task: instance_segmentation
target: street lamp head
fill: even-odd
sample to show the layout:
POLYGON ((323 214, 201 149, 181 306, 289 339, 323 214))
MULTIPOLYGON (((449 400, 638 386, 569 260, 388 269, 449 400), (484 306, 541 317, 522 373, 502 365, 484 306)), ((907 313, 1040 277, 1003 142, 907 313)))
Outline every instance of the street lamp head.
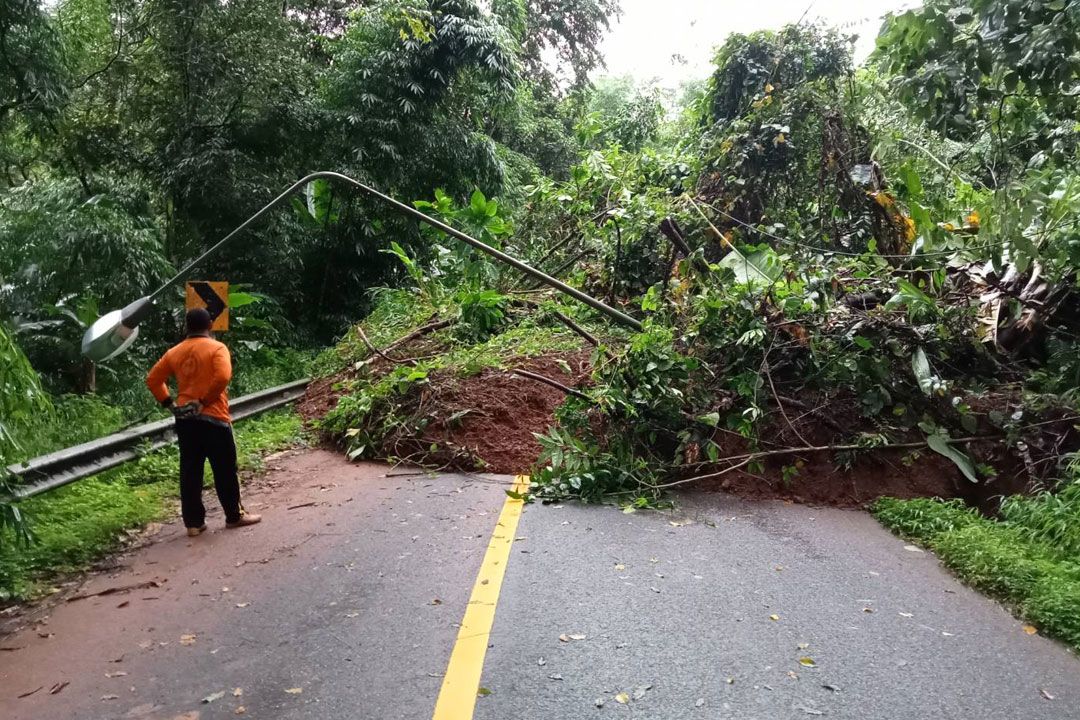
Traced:
POLYGON ((123 309, 110 312, 98 319, 86 330, 82 342, 82 354, 94 362, 104 362, 122 353, 134 342, 138 335, 138 324, 148 315, 153 303, 147 296, 130 304, 123 309))

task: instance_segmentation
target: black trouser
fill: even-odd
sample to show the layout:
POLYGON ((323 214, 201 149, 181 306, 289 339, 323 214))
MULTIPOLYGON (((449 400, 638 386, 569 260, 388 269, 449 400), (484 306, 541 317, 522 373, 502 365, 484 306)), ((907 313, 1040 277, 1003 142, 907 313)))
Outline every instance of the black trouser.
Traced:
POLYGON ((214 478, 215 488, 228 523, 237 522, 241 516, 240 490, 238 478, 236 448, 231 427, 197 419, 176 420, 176 428, 180 452, 180 490, 183 520, 187 528, 198 528, 204 524, 206 512, 202 499, 205 460, 209 460, 214 478))

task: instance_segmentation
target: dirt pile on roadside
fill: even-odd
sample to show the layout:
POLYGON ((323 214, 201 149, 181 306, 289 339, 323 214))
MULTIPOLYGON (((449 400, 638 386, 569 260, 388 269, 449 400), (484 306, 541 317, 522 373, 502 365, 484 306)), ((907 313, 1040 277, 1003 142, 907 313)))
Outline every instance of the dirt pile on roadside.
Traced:
MULTIPOLYGON (((523 473, 528 471, 540 454, 541 448, 533 433, 544 433, 555 423, 554 412, 566 397, 564 392, 532 379, 501 370, 487 369, 474 376, 437 385, 431 398, 439 407, 439 419, 428 427, 428 435, 459 448, 481 460, 486 471, 501 473, 523 473)), ((581 387, 587 382, 591 368, 588 352, 560 355, 552 355, 523 360, 514 367, 549 378, 570 387, 581 387), (563 364, 570 368, 569 374, 563 364)))
MULTIPOLYGON (((566 392, 533 379, 514 374, 512 370, 524 370, 548 378, 571 388, 580 388, 588 382, 591 372, 590 353, 584 350, 511 360, 506 369, 487 368, 472 376, 462 377, 445 370, 435 371, 413 400, 416 405, 415 414, 428 419, 423 433, 401 434, 388 440, 389 456, 427 465, 510 474, 527 473, 538 457, 542 448, 533 433, 545 433, 555 422, 555 410, 566 398, 566 392)), ((353 372, 347 372, 313 382, 297 408, 308 422, 321 418, 335 407, 353 372)), ((372 372, 377 374, 381 368, 373 367, 372 372)))
POLYGON ((883 496, 907 499, 922 497, 959 498, 989 514, 997 513, 1001 496, 1032 493, 1045 487, 1048 482, 1037 470, 1058 458, 1064 448, 1075 448, 1080 440, 1074 426, 1075 416, 1050 409, 1024 431, 1023 458, 1015 448, 1002 441, 1001 430, 987 420, 994 414, 1005 416, 1019 408, 1019 400, 1010 393, 992 393, 964 398, 974 414, 970 434, 981 439, 954 444, 961 450, 980 460, 992 473, 980 473, 977 483, 968 479, 953 461, 927 447, 925 433, 916 428, 896 429, 891 448, 873 447, 873 438, 865 435, 866 422, 853 395, 841 391, 830 397, 813 396, 808 403, 785 398, 786 408, 770 410, 757 448, 751 448, 744 437, 728 430, 718 430, 712 439, 721 449, 720 457, 740 459, 756 451, 762 453, 758 463, 732 469, 732 460, 701 468, 695 475, 711 476, 687 486, 705 490, 720 491, 755 499, 783 499, 802 503, 860 508, 883 496), (858 437, 867 441, 866 447, 858 447, 858 437))

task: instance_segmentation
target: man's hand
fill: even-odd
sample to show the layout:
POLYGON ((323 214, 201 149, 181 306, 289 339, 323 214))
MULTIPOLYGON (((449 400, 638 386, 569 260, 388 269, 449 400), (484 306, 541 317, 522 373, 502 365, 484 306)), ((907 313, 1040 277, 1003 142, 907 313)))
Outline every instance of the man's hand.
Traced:
POLYGON ((202 404, 198 401, 193 401, 181 406, 175 406, 171 407, 172 413, 176 419, 186 419, 194 417, 200 414, 202 409, 202 404))

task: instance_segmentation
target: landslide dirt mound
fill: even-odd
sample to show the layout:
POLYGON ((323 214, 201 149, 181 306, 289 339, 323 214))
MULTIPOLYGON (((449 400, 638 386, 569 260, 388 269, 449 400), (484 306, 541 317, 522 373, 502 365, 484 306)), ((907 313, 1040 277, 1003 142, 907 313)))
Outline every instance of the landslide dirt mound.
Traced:
MULTIPOLYGON (((999 471, 995 477, 981 477, 976 484, 967 479, 952 461, 925 447, 847 451, 804 451, 766 457, 756 471, 736 470, 691 485, 704 490, 721 491, 755 499, 781 499, 810 504, 861 508, 882 497, 912 498, 923 497, 959 498, 987 513, 996 513, 1002 496, 1030 493, 1040 487, 1040 483, 998 438, 962 444, 962 450, 999 471)), ((766 452, 788 448, 846 446, 867 429, 855 396, 842 391, 828 397, 812 397, 803 402, 787 399, 785 412, 775 409, 767 414, 768 428, 760 434, 760 449, 766 452)), ((1076 446, 1076 433, 1065 419, 1043 424, 1036 434, 1026 436, 1036 462, 1045 462, 1045 458, 1058 456, 1061 446, 1076 446)), ((743 456, 751 450, 745 439, 733 432, 718 430, 713 439, 722 449, 721 456, 743 456)), ((984 419, 990 410, 1010 412, 1008 398, 970 399, 984 419)), ((922 433, 911 429, 890 442, 920 444, 926 438, 922 433)), ((993 435, 993 427, 982 421, 975 431, 979 434, 993 435)), ((708 475, 711 470, 704 468, 697 475, 708 475)), ((712 472, 728 466, 722 462, 712 472)))
MULTIPOLYGON (((544 433, 555 423, 554 412, 566 397, 564 392, 531 379, 518 376, 502 370, 488 369, 471 377, 435 387, 432 398, 439 406, 440 420, 429 427, 428 433, 460 448, 480 459, 486 471, 511 474, 527 472, 540 455, 541 447, 533 433, 544 433), (461 419, 451 422, 447 419, 463 412, 461 419)), ((533 372, 571 387, 581 387, 588 381, 591 368, 588 351, 527 359, 515 364, 515 368, 533 372), (567 373, 563 363, 572 371, 567 373)))
MULTIPOLYGON (((421 436, 399 436, 386 439, 385 455, 431 465, 508 474, 527 473, 542 450, 533 433, 545 433, 555 422, 555 410, 567 397, 563 391, 534 380, 513 374, 512 370, 521 369, 540 375, 572 388, 581 387, 587 383, 591 374, 590 352, 582 351, 511 360, 507 370, 490 368, 463 379, 448 371, 435 371, 416 399, 417 412, 430 419, 421 436)), ((297 408, 307 421, 319 419, 336 406, 343 385, 353 374, 347 373, 313 382, 297 408)))
MULTIPOLYGON (((488 369, 465 379, 448 370, 436 371, 411 400, 413 415, 430 419, 423 432, 386 437, 380 456, 440 467, 513 474, 528 472, 542 451, 534 433, 544 433, 555 423, 554 412, 566 397, 563 391, 511 373, 513 369, 528 370, 573 388, 588 385, 591 368, 587 350, 510 361, 507 369, 488 369)), ((880 497, 958 497, 988 513, 996 512, 1000 496, 1029 492, 1038 484, 999 440, 988 440, 963 446, 974 456, 998 469, 998 476, 970 483, 950 460, 924 447, 899 450, 805 451, 766 458, 760 466, 751 466, 687 485, 687 489, 720 491, 755 499, 781 499, 810 504, 860 508, 880 497)), ((867 429, 856 397, 841 391, 833 396, 786 399, 784 413, 777 408, 766 413, 767 431, 761 433, 758 450, 846 445, 867 429)), ((308 420, 319 418, 336 406, 343 384, 356 374, 351 371, 312 383, 298 410, 308 420)), ((1077 441, 1069 417, 1042 426, 1043 438, 1027 437, 1036 464, 1077 441)), ((719 429, 713 439, 721 448, 720 458, 744 456, 751 449, 739 434, 719 429)), ((421 357, 432 352, 431 346, 419 344, 396 353, 400 357, 421 357)), ((973 401, 982 418, 992 409, 1009 411, 1009 404, 998 399, 985 407, 973 401)), ((388 360, 376 359, 365 371, 377 375, 393 366, 388 360)), ((698 465, 694 475, 706 475, 730 465, 722 461, 715 465, 698 465)), ((923 433, 912 431, 892 441, 918 443, 924 439, 923 433)), ((980 424, 977 433, 989 433, 993 428, 980 424)))

